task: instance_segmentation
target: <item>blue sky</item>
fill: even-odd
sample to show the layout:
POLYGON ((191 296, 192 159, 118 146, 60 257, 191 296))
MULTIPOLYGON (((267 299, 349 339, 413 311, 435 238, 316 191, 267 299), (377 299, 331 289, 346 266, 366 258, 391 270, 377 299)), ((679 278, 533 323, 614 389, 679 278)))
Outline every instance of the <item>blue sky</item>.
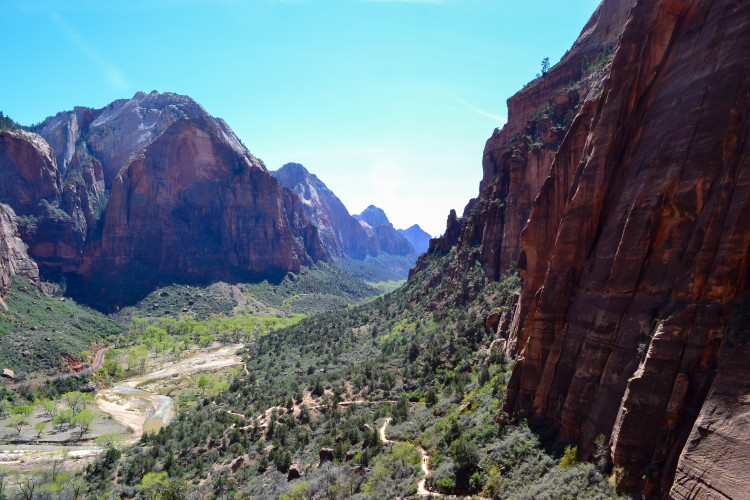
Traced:
POLYGON ((450 208, 461 212, 468 199, 477 195, 484 142, 506 117, 506 100, 537 74, 543 57, 555 62, 569 49, 599 0, 538 0, 531 2, 500 0, 139 0, 116 2, 98 0, 1 0, 0 27, 5 42, 0 46, 3 74, 0 84, 0 110, 25 125, 75 106, 101 107, 117 98, 130 97, 137 91, 167 91, 190 95, 214 115, 225 119, 247 146, 273 170, 290 161, 301 163, 322 179, 355 214, 371 203, 382 207, 398 228, 417 223, 434 235, 441 234, 450 208))

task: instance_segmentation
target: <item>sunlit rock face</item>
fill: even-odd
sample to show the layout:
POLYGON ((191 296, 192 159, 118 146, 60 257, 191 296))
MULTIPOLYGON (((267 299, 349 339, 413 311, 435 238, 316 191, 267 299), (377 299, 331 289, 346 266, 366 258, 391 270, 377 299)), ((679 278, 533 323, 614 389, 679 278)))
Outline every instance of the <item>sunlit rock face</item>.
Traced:
POLYGON ((328 254, 334 257, 347 257, 355 259, 363 259, 368 255, 374 255, 378 254, 378 249, 369 239, 366 231, 349 212, 337 196, 316 176, 307 171, 304 166, 296 163, 288 163, 278 170, 271 173, 283 186, 292 190, 296 193, 310 220, 318 229, 322 244, 328 254))
POLYGON ((480 196, 465 208, 458 236, 454 216, 444 237, 431 243, 431 252, 445 252, 455 245, 457 258, 478 258, 491 279, 497 279, 517 261, 524 287, 504 343, 517 360, 507 391, 505 410, 515 416, 541 419, 555 427, 561 439, 577 440, 584 456, 591 456, 597 435, 608 438, 613 463, 625 472, 625 485, 649 495, 683 498, 745 498, 749 481, 748 394, 750 375, 739 360, 747 358, 745 327, 750 223, 750 162, 748 154, 750 95, 750 6, 730 0, 628 2, 605 0, 563 61, 509 100, 509 122, 486 143, 480 196), (611 63, 606 59, 607 41, 613 49, 611 63), (595 65, 598 50, 606 57, 595 65))
POLYGON ((0 131, 0 202, 8 203, 18 215, 17 228, 45 279, 67 280, 68 292, 89 303, 107 309, 132 301, 160 284, 175 281, 194 282, 270 278, 300 270, 300 266, 329 258, 296 193, 283 187, 245 147, 223 120, 214 118, 188 96, 139 92, 131 99, 118 100, 102 109, 79 108, 58 114, 32 128, 40 133, 0 131))
POLYGON ((266 276, 278 276, 290 271, 298 271, 301 265, 327 259, 316 229, 309 221, 296 195, 283 187, 266 170, 262 163, 243 148, 238 152, 235 144, 227 140, 222 125, 209 117, 178 120, 138 154, 123 172, 115 178, 102 223, 101 239, 92 240, 85 251, 78 270, 78 286, 88 290, 103 288, 109 300, 132 287, 149 289, 164 280, 198 281, 250 279, 266 276))

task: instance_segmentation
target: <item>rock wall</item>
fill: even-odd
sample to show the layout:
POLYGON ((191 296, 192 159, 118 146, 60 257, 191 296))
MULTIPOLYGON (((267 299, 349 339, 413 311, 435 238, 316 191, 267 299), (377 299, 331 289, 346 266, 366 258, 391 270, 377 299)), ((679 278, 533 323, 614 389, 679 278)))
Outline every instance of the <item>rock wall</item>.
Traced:
POLYGON ((36 283, 40 280, 36 263, 28 256, 25 244, 19 236, 15 213, 8 205, 0 204, 0 293, 5 291, 12 284, 12 277, 16 275, 24 276, 36 283))
POLYGON ((452 213, 445 236, 431 241, 429 252, 448 252, 455 244, 458 259, 479 259, 490 279, 498 279, 516 260, 524 285, 511 323, 498 332, 516 362, 507 390, 505 410, 518 418, 530 417, 554 426, 560 439, 577 440, 584 457, 591 455, 597 435, 609 439, 612 462, 624 472, 624 486, 649 497, 696 498, 746 498, 750 474, 742 460, 750 455, 746 421, 750 379, 741 363, 750 341, 750 331, 736 323, 747 323, 748 255, 750 248, 750 165, 747 147, 750 136, 750 4, 728 0, 650 0, 626 1, 604 0, 563 61, 509 100, 509 122, 488 140, 483 160, 484 173, 479 196, 468 204, 460 220, 452 213))
MULTIPOLYGON (((563 439, 577 439, 584 454, 592 452, 594 438, 601 433, 610 439, 614 465, 624 469, 627 485, 653 496, 669 491, 682 449, 692 431, 694 440, 687 448, 672 497, 692 498, 698 482, 733 499, 727 480, 694 466, 702 460, 709 461, 716 442, 737 432, 717 429, 718 436, 692 427, 702 409, 704 418, 713 418, 705 405, 718 404, 723 394, 741 392, 723 372, 722 360, 733 358, 727 338, 729 320, 746 290, 750 236, 750 161, 745 147, 750 137, 750 80, 750 6, 729 0, 703 1, 636 1, 621 38, 601 94, 587 97, 553 159, 549 174, 536 195, 520 238, 519 269, 525 282, 509 340, 510 350, 519 355, 507 391, 506 409, 516 414, 540 417, 554 423, 563 439), (714 444, 701 445, 702 439, 712 439, 714 444), (714 380, 718 369, 720 386, 714 380)), ((746 436, 726 444, 733 454, 744 456, 749 444, 746 436)), ((723 423, 730 429, 731 414, 723 423)))
POLYGON ((331 257, 348 257, 362 260, 368 255, 374 255, 378 254, 378 248, 369 240, 366 232, 349 212, 340 200, 325 184, 299 164, 289 163, 271 174, 285 187, 294 191, 305 209, 311 221, 318 229, 322 244, 331 257))

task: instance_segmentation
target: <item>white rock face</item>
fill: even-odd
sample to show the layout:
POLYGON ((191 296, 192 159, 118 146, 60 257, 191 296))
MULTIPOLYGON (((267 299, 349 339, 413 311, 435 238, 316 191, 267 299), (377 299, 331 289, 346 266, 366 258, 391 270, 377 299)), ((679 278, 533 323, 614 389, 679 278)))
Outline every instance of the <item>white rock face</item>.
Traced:
POLYGON ((36 263, 27 255, 27 245, 19 238, 17 225, 15 219, 15 214, 11 207, 4 204, 0 204, 0 290, 6 289, 11 283, 12 276, 17 275, 24 276, 37 283, 39 279, 38 269, 36 263))
POLYGON ((57 154, 59 168, 65 172, 79 140, 84 134, 90 151, 102 164, 106 186, 110 187, 113 180, 141 149, 149 144, 173 123, 181 119, 210 118, 221 132, 222 139, 240 154, 250 154, 223 120, 211 117, 204 108, 190 97, 171 93, 159 93, 154 91, 148 94, 141 92, 136 93, 132 99, 120 99, 99 110, 87 108, 76 108, 72 111, 60 113, 47 121, 39 132, 52 146, 57 154))

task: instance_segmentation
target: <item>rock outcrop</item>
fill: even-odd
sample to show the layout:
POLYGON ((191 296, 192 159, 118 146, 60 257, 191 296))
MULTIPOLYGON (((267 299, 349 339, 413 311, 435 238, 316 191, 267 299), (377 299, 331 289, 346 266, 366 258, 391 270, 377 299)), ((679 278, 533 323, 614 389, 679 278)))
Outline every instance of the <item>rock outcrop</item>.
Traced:
MULTIPOLYGON (((130 164, 132 157, 167 129, 171 124, 180 119, 204 117, 208 115, 204 108, 188 96, 152 91, 151 93, 137 92, 132 99, 118 99, 102 109, 76 107, 73 111, 57 113, 34 128, 54 149, 61 172, 66 172, 76 152, 83 148, 90 152, 102 165, 106 185, 109 189, 119 172, 130 164)), ((241 149, 240 142, 222 121, 222 131, 237 150, 241 149)))
POLYGON ((307 171, 304 166, 296 163, 288 163, 278 170, 271 173, 282 185, 296 193, 310 220, 318 229, 321 241, 323 246, 331 257, 346 257, 362 260, 368 255, 377 255, 378 247, 368 237, 367 233, 355 218, 351 216, 346 208, 337 196, 316 176, 307 171))
POLYGON ((568 54, 553 69, 509 100, 509 123, 486 143, 480 196, 465 209, 457 237, 455 215, 445 236, 430 243, 430 252, 445 252, 455 245, 458 259, 479 258, 491 280, 500 278, 516 260, 524 285, 510 326, 507 347, 517 360, 507 390, 505 410, 517 417, 532 417, 553 425, 560 439, 576 440, 585 457, 591 454, 599 434, 610 440, 612 462, 625 473, 625 486, 651 497, 694 498, 746 498, 750 475, 743 462, 750 454, 746 420, 750 377, 743 364, 750 338, 745 329, 750 243, 750 79, 750 6, 730 0, 668 0, 628 2, 605 0, 568 54))
POLYGON ((15 213, 10 206, 0 203, 0 293, 4 291, 11 285, 13 276, 18 275, 29 278, 33 282, 38 283, 39 277, 37 265, 27 254, 26 245, 19 236, 15 213))
MULTIPOLYGON (((271 176, 261 161, 253 157, 224 121, 213 117, 188 96, 139 92, 131 99, 118 100, 103 109, 78 108, 49 118, 33 129, 41 135, 20 130, 0 132, 0 202, 8 203, 18 214, 18 230, 45 279, 66 279, 69 293, 89 303, 106 308, 133 301, 153 287, 169 281, 203 282, 216 279, 233 280, 277 277, 328 256, 298 197, 271 176)), ((365 239, 365 232, 352 220, 365 239)))
POLYGON ((380 225, 389 224, 390 222, 384 211, 380 208, 373 205, 370 205, 359 214, 355 214, 354 218, 360 222, 364 222, 371 227, 375 227, 380 225))
POLYGON ((163 281, 204 282, 220 279, 232 281, 284 275, 287 271, 298 271, 301 265, 328 258, 321 246, 317 230, 309 221, 296 195, 284 188, 266 170, 262 163, 243 148, 238 151, 237 142, 228 140, 222 123, 210 117, 177 120, 136 156, 126 170, 114 180, 102 223, 101 238, 91 241, 84 254, 72 285, 81 294, 93 292, 106 298, 110 304, 126 302, 134 290, 148 291, 163 281))
POLYGON ((416 261, 416 251, 409 241, 394 228, 383 210, 373 205, 369 205, 364 211, 359 214, 354 215, 366 232, 371 244, 376 250, 375 254, 383 252, 393 255, 404 256, 411 255, 416 261))

